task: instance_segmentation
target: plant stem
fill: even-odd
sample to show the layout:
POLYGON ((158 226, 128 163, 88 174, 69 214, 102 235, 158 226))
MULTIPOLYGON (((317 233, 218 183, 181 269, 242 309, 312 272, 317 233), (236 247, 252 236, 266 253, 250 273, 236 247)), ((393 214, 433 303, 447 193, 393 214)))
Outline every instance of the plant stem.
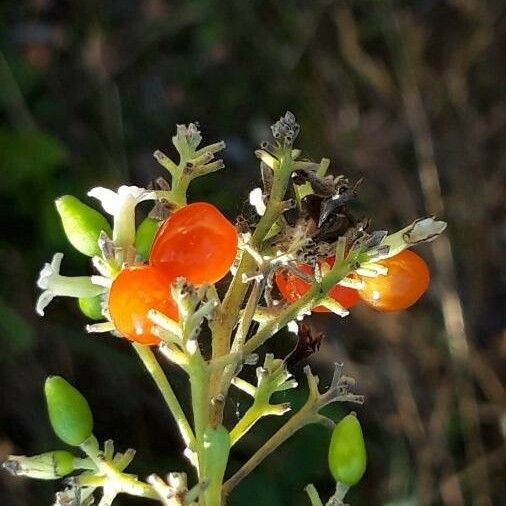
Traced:
POLYGON ((314 403, 308 401, 302 408, 263 445, 260 449, 256 451, 244 465, 228 480, 223 484, 223 493, 226 497, 238 483, 252 471, 269 455, 301 428, 310 423, 319 421, 314 412, 314 403))
MULTIPOLYGON (((231 349, 231 353, 236 353, 241 352, 242 357, 242 351, 256 308, 261 295, 261 283, 257 281, 253 286, 250 293, 244 310, 237 328, 231 349)), ((223 372, 220 387, 220 394, 224 397, 226 397, 233 377, 236 372, 238 361, 226 367, 223 372)))
MULTIPOLYGON (((248 252, 244 251, 238 268, 231 282, 220 309, 217 313, 212 326, 213 337, 212 342, 213 349, 212 354, 213 358, 229 353, 231 333, 237 322, 240 310, 247 292, 248 284, 243 282, 242 275, 254 270, 256 266, 255 261, 248 252)), ((251 246, 256 249, 260 249, 263 241, 282 211, 282 201, 286 193, 290 180, 290 176, 293 169, 293 162, 290 148, 281 148, 278 159, 279 164, 274 171, 274 177, 269 200, 266 205, 266 210, 256 227, 251 239, 251 246)), ((222 421, 224 403, 215 402, 210 412, 210 425, 217 425, 222 421)), ((211 398, 216 397, 220 390, 222 373, 216 370, 211 377, 209 390, 211 398)))
POLYGON ((139 356, 145 367, 152 377, 161 393, 165 401, 177 424, 185 444, 190 448, 194 446, 195 437, 186 417, 176 396, 156 358, 149 347, 141 344, 133 343, 133 347, 139 356))
POLYGON ((246 412, 231 431, 230 434, 230 441, 232 446, 246 434, 257 421, 265 415, 265 412, 261 409, 254 403, 246 412))
POLYGON ((104 475, 106 481, 101 483, 101 480, 95 480, 91 477, 87 478, 83 477, 85 481, 87 481, 94 487, 100 486, 105 488, 110 485, 119 492, 125 493, 136 496, 153 499, 158 499, 158 495, 151 486, 138 480, 135 476, 124 473, 117 469, 113 463, 105 459, 103 455, 98 450, 98 444, 93 435, 79 446, 95 464, 99 473, 104 475))
POLYGON ((314 376, 308 365, 304 370, 307 378, 309 390, 307 400, 297 413, 270 438, 262 447, 258 449, 242 467, 223 485, 223 494, 225 498, 235 486, 285 441, 301 428, 312 423, 322 423, 330 428, 335 424, 327 417, 318 413, 321 409, 332 402, 343 401, 362 403, 364 397, 353 394, 348 391, 349 379, 341 374, 342 369, 341 365, 336 364, 331 384, 324 394, 320 394, 318 387, 318 377, 314 376))
POLYGON ((194 419, 196 450, 199 457, 199 478, 201 472, 204 467, 204 462, 201 462, 203 439, 204 432, 207 424, 208 412, 209 411, 207 390, 209 378, 209 369, 199 352, 199 357, 192 357, 189 363, 188 370, 190 380, 192 405, 194 419))
POLYGON ((350 486, 338 481, 336 484, 336 490, 333 496, 329 500, 325 506, 343 506, 343 501, 346 495, 350 488, 350 486))
POLYGON ((106 476, 100 476, 84 473, 74 478, 78 485, 82 487, 96 487, 94 488, 103 487, 107 483, 108 479, 106 476))
POLYGON ((308 311, 326 297, 331 288, 347 275, 350 269, 350 265, 346 260, 339 265, 336 264, 331 271, 325 275, 320 284, 316 284, 302 297, 294 303, 290 305, 277 316, 267 323, 254 335, 246 342, 243 351, 244 355, 250 354, 263 344, 289 322, 297 317, 301 312, 308 311))
POLYGON ((173 175, 172 184, 172 188, 170 192, 170 197, 173 202, 179 206, 183 206, 187 204, 187 193, 189 185, 191 181, 189 177, 184 174, 184 170, 181 166, 182 162, 181 163, 176 174, 173 175))
POLYGON ((305 490, 308 495, 311 502, 312 506, 323 506, 323 502, 321 500, 317 490, 316 489, 313 484, 310 484, 305 487, 305 490))

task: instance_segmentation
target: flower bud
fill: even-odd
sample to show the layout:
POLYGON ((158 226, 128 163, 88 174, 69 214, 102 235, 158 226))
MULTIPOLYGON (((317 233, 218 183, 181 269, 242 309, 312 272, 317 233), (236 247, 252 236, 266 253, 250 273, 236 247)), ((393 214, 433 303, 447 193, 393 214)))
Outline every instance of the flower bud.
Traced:
POLYGON ((93 320, 97 321, 104 320, 104 316, 102 312, 103 297, 100 295, 92 297, 80 297, 78 300, 78 304, 79 308, 84 315, 93 320))
POLYGON ((335 427, 333 431, 329 448, 328 461, 330 471, 336 481, 352 487, 361 480, 366 468, 366 451, 361 426, 355 414, 351 413, 343 418, 335 427))
POLYGON ((37 479, 49 480, 62 478, 72 472, 74 469, 75 456, 68 452, 61 449, 56 451, 48 452, 28 457, 12 455, 3 463, 3 467, 12 474, 18 476, 25 476, 37 479))
POLYGON ((138 255, 146 259, 148 258, 155 236, 158 231, 161 222, 157 220, 148 216, 141 223, 137 229, 135 237, 135 247, 138 255))
POLYGON ((106 219, 101 213, 90 207, 71 195, 64 195, 55 201, 57 210, 61 218, 65 233, 70 243, 80 252, 88 256, 94 256, 102 254, 98 245, 99 234, 103 231, 111 237, 112 231, 110 225, 106 219))
POLYGON ((51 376, 46 379, 45 386, 45 392, 50 422, 57 436, 64 442, 73 446, 78 446, 92 435, 93 425, 93 419, 91 411, 87 401, 82 394, 64 379, 58 376, 51 376))
POLYGON ((416 220, 406 227, 392 234, 387 235, 380 243, 377 248, 373 248, 368 254, 370 261, 374 261, 395 256, 411 246, 424 242, 430 242, 437 238, 447 228, 447 223, 443 221, 439 221, 432 217, 425 217, 416 220))

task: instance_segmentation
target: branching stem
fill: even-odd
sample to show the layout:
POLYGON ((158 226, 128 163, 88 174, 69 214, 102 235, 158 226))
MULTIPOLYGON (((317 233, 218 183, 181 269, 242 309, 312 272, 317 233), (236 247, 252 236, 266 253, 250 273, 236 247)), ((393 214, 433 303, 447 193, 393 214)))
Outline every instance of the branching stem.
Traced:
POLYGON ((177 398, 164 373, 155 356, 149 347, 141 344, 133 343, 133 347, 143 363, 146 369, 150 374, 155 382, 176 422, 185 444, 190 448, 194 446, 195 437, 186 417, 177 398))
MULTIPOLYGON (((227 354, 230 350, 230 340, 233 329, 237 323, 239 314, 249 285, 243 282, 243 275, 254 270, 256 265, 255 260, 248 252, 244 251, 238 268, 232 280, 221 307, 216 316, 212 325, 213 339, 213 358, 227 354)), ((290 181, 290 176, 293 169, 293 163, 291 148, 285 147, 280 149, 269 200, 266 205, 266 210, 256 227, 251 239, 251 246, 257 250, 261 250, 262 242, 283 210, 282 203, 290 181)), ((222 421, 224 403, 214 403, 210 413, 210 424, 214 426, 222 421)), ((219 395, 222 375, 219 371, 212 374, 210 382, 210 395, 213 399, 219 395)))

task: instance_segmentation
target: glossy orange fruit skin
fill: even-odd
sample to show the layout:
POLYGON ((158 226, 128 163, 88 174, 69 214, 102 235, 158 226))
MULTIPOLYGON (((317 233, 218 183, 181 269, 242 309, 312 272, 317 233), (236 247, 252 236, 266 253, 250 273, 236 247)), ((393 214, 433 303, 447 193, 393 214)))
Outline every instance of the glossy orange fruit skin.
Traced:
POLYGON ((150 254, 149 263, 161 269, 168 275, 174 278, 182 276, 195 285, 217 282, 227 274, 236 256, 238 240, 238 235, 235 228, 216 207, 208 203, 202 202, 196 202, 188 205, 174 212, 163 224, 156 235, 150 254))
POLYGON ((162 271, 150 265, 142 265, 124 268, 113 281, 109 294, 108 307, 111 318, 116 328, 123 336, 132 341, 147 345, 156 345, 161 340, 150 332, 153 323, 148 319, 147 314, 150 309, 155 309, 175 320, 179 317, 177 307, 170 293, 170 286, 173 279, 162 271))
POLYGON ((365 284, 364 288, 359 291, 360 298, 373 308, 383 312, 403 310, 413 305, 429 287, 430 275, 428 267, 424 260, 417 254, 409 250, 405 250, 398 255, 378 262, 388 268, 388 272, 385 276, 380 275, 375 278, 362 278, 365 284))
MULTIPOLYGON (((287 271, 278 271, 275 276, 275 282, 284 299, 288 302, 292 303, 298 300, 310 290, 311 285, 291 272, 287 271)), ((360 299, 357 290, 350 288, 337 285, 329 293, 330 297, 347 309, 355 305, 360 299)), ((312 267, 307 264, 301 263, 296 266, 301 271, 310 275, 314 275, 312 267)), ((330 310, 323 306, 317 306, 311 310, 314 312, 330 312, 330 310)), ((335 261, 335 257, 330 257, 325 260, 331 268, 335 261)))

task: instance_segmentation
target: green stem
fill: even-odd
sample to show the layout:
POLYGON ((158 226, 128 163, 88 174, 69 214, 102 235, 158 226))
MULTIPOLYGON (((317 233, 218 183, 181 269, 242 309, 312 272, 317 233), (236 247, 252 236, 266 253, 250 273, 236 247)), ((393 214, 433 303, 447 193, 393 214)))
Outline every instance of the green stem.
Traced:
POLYGON ((209 408, 208 399, 209 365, 204 361, 198 349, 190 358, 188 364, 188 371, 190 383, 192 408, 194 420, 195 440, 194 450, 197 456, 197 462, 193 462, 196 467, 199 480, 201 481, 205 479, 206 469, 206 451, 204 443, 204 435, 207 424, 209 408))
POLYGON ((227 481, 223 484, 223 493, 226 497, 236 485, 253 470, 269 455, 301 428, 310 423, 319 421, 314 412, 314 403, 309 401, 259 449, 256 451, 244 465, 227 481))
POLYGON ((100 476, 84 473, 74 478, 79 486, 84 487, 92 487, 97 488, 102 487, 107 484, 108 480, 107 476, 100 476))
POLYGON ((308 311, 313 307, 319 304, 321 300, 325 298, 328 292, 342 279, 347 275, 350 269, 350 264, 346 261, 339 264, 335 264, 331 271, 327 273, 319 284, 315 284, 306 294, 294 303, 290 305, 277 316, 260 328, 261 329, 247 341, 243 349, 243 354, 246 355, 250 354, 272 337, 289 322, 297 317, 301 312, 308 311))
POLYGON ((155 490, 149 485, 138 480, 132 475, 124 473, 117 469, 111 461, 106 460, 98 450, 98 445, 95 437, 92 436, 79 446, 95 464, 99 473, 103 474, 106 479, 105 483, 100 480, 95 480, 91 477, 87 478, 83 477, 84 481, 88 481, 91 486, 96 487, 97 486, 106 487, 110 485, 119 492, 125 493, 130 495, 152 499, 158 499, 159 497, 155 490))
POLYGON ((343 506, 343 501, 346 495, 350 488, 350 486, 338 481, 336 484, 336 490, 333 496, 328 501, 326 506, 343 506))
POLYGON ((254 403, 246 412, 231 431, 230 434, 230 442, 232 446, 244 436, 254 425, 261 418, 266 415, 265 411, 259 407, 257 403, 254 403))
POLYGON ((156 358, 149 347, 141 344, 133 343, 133 347, 139 356, 145 367, 152 377, 161 393, 165 401, 177 424, 185 444, 190 448, 194 447, 195 437, 186 417, 176 396, 156 358))
POLYGON ((313 484, 310 484, 305 487, 305 490, 309 497, 312 506, 323 506, 323 502, 322 502, 317 490, 316 489, 313 484))
POLYGON ((270 415, 280 415, 286 413, 286 405, 273 405, 269 404, 269 400, 273 392, 271 389, 262 388, 262 385, 259 385, 254 394, 254 402, 237 423, 230 433, 230 441, 232 446, 246 434, 262 417, 270 415))
POLYGON ((96 466, 93 461, 89 458, 79 459, 76 458, 75 462, 74 467, 75 470, 79 470, 96 471, 96 466))
POLYGON ((197 443, 197 449, 200 444, 207 424, 208 406, 207 389, 209 378, 209 373, 207 364, 202 360, 190 360, 188 371, 189 373, 191 390, 193 413, 194 417, 195 435, 197 443))
POLYGON ((230 449, 230 436, 227 430, 222 424, 214 428, 210 427, 207 428, 204 436, 205 466, 203 479, 207 486, 203 493, 204 502, 205 506, 221 506, 222 502, 222 487, 223 479, 227 465, 230 449))
MULTIPOLYGON (((240 311, 248 289, 248 283, 243 282, 242 276, 254 270, 256 266, 255 261, 248 252, 244 251, 238 268, 232 280, 221 307, 216 316, 212 325, 212 331, 213 335, 212 344, 213 349, 212 353, 213 359, 230 352, 230 340, 233 329, 237 322, 240 311)), ((263 241, 282 211, 281 203, 286 193, 290 180, 290 176, 293 169, 293 162, 291 154, 291 148, 283 148, 279 156, 279 165, 274 172, 274 177, 270 197, 264 214, 261 218, 251 238, 251 246, 256 249, 260 249, 263 241)), ((210 413, 210 423, 215 426, 222 421, 224 403, 215 403, 210 413)), ((210 382, 210 394, 212 398, 217 396, 220 390, 222 373, 218 371, 212 374, 210 382)))
POLYGON ((189 177, 184 174, 184 169, 180 166, 184 163, 182 162, 178 168, 178 172, 173 175, 172 184, 172 188, 170 192, 170 200, 176 204, 180 206, 185 206, 187 203, 187 194, 189 185, 191 181, 189 177))
MULTIPOLYGON (((231 354, 240 352, 243 359, 242 351, 256 308, 261 295, 261 285, 259 282, 255 282, 250 292, 246 306, 243 312, 235 334, 231 349, 231 354)), ((226 396, 237 367, 238 361, 235 362, 226 367, 223 372, 220 385, 220 393, 224 398, 226 396)))

